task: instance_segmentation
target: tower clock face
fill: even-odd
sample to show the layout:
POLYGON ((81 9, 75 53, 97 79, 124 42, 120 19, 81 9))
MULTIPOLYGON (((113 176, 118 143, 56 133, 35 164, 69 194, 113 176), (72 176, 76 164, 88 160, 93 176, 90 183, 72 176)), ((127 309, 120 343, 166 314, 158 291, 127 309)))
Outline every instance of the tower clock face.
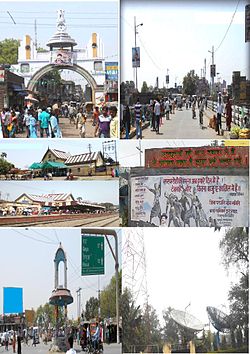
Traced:
POLYGON ((58 25, 58 30, 62 32, 62 30, 63 32, 66 28, 65 24, 61 23, 59 24, 58 25))
POLYGON ((30 45, 26 45, 25 48, 26 50, 30 50, 31 49, 30 45))

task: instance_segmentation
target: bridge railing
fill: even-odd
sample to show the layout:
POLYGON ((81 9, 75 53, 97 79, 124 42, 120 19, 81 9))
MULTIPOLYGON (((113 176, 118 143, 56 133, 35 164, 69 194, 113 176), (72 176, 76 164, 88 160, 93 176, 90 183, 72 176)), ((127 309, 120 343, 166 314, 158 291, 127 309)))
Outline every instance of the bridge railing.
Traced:
MULTIPOLYGON (((245 125, 250 123, 250 108, 248 108, 245 106, 232 105, 232 122, 237 125, 243 128, 245 125), (247 117, 246 119, 244 118, 247 117)), ((209 107, 212 111, 216 112, 216 110, 217 102, 215 101, 208 100, 208 109, 209 107)), ((222 114, 223 117, 225 117, 225 114, 222 114)))

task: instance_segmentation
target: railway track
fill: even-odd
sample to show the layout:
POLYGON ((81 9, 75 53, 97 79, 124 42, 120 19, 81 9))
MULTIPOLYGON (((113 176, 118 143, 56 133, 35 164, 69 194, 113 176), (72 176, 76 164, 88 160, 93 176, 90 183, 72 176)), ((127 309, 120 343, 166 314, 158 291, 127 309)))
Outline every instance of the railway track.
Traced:
POLYGON ((38 222, 29 222, 27 219, 27 222, 13 224, 10 226, 19 227, 39 226, 42 227, 71 227, 92 226, 100 227, 111 226, 119 226, 119 215, 109 215, 111 216, 104 215, 106 216, 89 218, 78 220, 80 219, 76 219, 70 220, 72 219, 58 220, 49 220, 38 222))

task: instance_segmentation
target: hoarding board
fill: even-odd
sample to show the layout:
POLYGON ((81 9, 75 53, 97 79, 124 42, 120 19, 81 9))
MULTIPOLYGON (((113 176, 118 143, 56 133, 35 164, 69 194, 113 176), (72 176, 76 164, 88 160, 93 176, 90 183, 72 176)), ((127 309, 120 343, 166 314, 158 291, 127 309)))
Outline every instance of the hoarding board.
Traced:
POLYGON ((161 148, 145 149, 145 165, 149 168, 226 168, 231 167, 248 168, 249 164, 249 150, 245 147, 184 147, 180 148, 161 148))
POLYGON ((82 237, 82 273, 81 271, 82 276, 87 275, 99 275, 104 274, 104 240, 103 236, 95 236, 85 235, 83 236, 82 237))
POLYGON ((133 68, 140 67, 140 47, 136 47, 132 48, 132 66, 133 68))
POLYGON ((71 52, 70 50, 62 49, 61 49, 54 52, 53 51, 52 58, 52 63, 55 65, 59 65, 57 66, 64 65, 73 65, 73 52, 71 52))
POLYGON ((9 287, 4 287, 3 290, 3 313, 6 314, 14 314, 23 313, 23 288, 9 287))
POLYGON ((248 226, 248 176, 227 176, 209 175, 205 176, 197 175, 161 175, 157 176, 145 176, 131 177, 130 181, 131 191, 131 199, 130 197, 131 210, 130 221, 143 222, 143 226, 185 226, 198 227, 219 226, 223 227, 242 226, 248 226))
POLYGON ((118 81, 118 62, 106 62, 105 65, 105 79, 109 81, 118 81))

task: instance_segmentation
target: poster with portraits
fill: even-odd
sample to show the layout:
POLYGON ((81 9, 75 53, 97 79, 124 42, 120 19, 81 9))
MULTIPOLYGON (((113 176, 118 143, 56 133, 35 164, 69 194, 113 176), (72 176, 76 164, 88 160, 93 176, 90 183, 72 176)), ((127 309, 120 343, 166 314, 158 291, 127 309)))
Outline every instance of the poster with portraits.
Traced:
POLYGON ((52 58, 52 63, 55 65, 73 65, 73 54, 70 50, 62 49, 61 49, 54 52, 53 51, 52 58))

